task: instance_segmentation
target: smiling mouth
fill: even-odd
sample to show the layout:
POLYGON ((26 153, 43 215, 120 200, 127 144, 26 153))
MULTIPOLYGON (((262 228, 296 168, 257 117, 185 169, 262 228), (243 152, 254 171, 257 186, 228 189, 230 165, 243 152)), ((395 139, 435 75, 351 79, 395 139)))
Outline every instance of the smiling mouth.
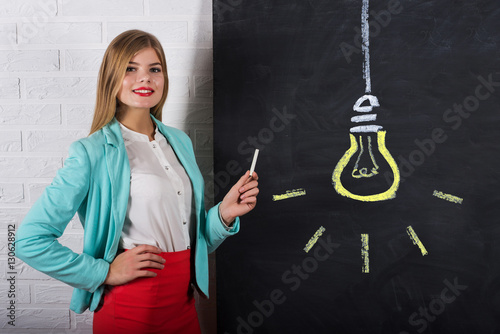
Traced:
POLYGON ((151 93, 155 92, 152 90, 148 90, 140 89, 138 90, 131 90, 135 93, 140 93, 144 94, 151 93))

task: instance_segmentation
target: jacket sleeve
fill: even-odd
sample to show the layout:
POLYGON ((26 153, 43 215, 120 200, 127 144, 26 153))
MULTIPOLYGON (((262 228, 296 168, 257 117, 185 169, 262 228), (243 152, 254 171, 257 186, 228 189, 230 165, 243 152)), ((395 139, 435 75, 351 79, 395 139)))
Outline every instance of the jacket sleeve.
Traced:
POLYGON ((240 226, 240 221, 239 217, 236 218, 233 224, 230 229, 227 229, 224 224, 220 219, 219 210, 220 203, 208 210, 206 221, 206 227, 205 234, 207 242, 208 252, 211 253, 228 237, 238 233, 240 226))
POLYGON ((77 141, 70 145, 69 156, 65 161, 64 167, 60 169, 50 185, 46 187, 42 195, 34 204, 22 222, 16 234, 16 256, 27 264, 40 271, 71 286, 93 292, 103 283, 107 276, 109 268, 109 263, 102 259, 97 259, 87 254, 77 254, 67 247, 60 244, 57 239, 62 235, 66 227, 81 205, 86 202, 91 178, 91 172, 90 163, 87 152, 83 144, 77 141))

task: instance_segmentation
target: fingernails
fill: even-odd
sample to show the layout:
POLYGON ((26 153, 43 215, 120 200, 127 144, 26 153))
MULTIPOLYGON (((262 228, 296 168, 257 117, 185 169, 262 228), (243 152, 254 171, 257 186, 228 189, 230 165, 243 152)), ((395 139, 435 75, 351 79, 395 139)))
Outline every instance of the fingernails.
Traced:
POLYGON ((239 190, 239 192, 244 192, 245 188, 243 187, 242 186, 239 190))

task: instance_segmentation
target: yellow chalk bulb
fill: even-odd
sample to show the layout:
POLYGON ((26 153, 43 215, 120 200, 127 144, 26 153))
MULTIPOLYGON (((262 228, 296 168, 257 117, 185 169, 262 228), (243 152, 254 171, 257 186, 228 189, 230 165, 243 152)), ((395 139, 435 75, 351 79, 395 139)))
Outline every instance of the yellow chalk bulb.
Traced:
MULTIPOLYGON (((383 131, 381 126, 375 125, 361 125, 350 128, 350 147, 338 162, 332 174, 332 180, 334 188, 340 195, 360 201, 370 202, 388 200, 396 197, 396 192, 399 186, 400 180, 400 174, 396 163, 386 147, 385 142, 386 131, 383 131), (378 161, 377 162, 374 152, 375 147, 387 163, 393 175, 393 181, 391 186, 386 190, 378 193, 367 195, 356 194, 350 191, 342 184, 341 177, 351 158, 355 156, 356 160, 353 169, 349 171, 349 175, 354 179, 361 180, 371 178, 383 172, 378 161), (373 143, 371 134, 376 134, 376 143, 373 143)), ((373 108, 379 106, 378 99, 372 95, 363 95, 355 104, 353 109, 358 112, 365 113, 371 112, 373 108), (368 106, 361 106, 367 100, 371 104, 368 106)), ((376 114, 364 114, 366 115, 352 117, 351 121, 356 123, 372 121, 376 119, 376 114)))
MULTIPOLYGON (((387 149, 385 143, 385 138, 386 132, 382 130, 382 126, 370 124, 377 119, 376 113, 371 113, 374 107, 380 107, 377 97, 371 94, 370 56, 369 49, 369 0, 362 0, 361 24, 362 46, 362 52, 364 56, 363 71, 363 77, 365 80, 365 94, 356 101, 353 108, 358 115, 351 118, 352 122, 358 124, 350 129, 350 141, 351 145, 339 161, 334 169, 332 177, 333 186, 339 194, 356 200, 368 202, 382 201, 394 198, 400 182, 400 174, 397 166, 393 158, 387 149), (376 190, 377 193, 368 195, 356 193, 366 191, 370 189, 371 181, 364 181, 377 176, 380 178, 381 172, 385 172, 380 161, 377 161, 377 156, 384 158, 393 174, 393 181, 391 186, 387 190, 383 191, 376 190), (355 185, 357 191, 349 191, 342 183, 341 177, 350 160, 357 153, 356 161, 350 175, 349 186, 355 185), (373 153, 374 148, 379 150, 380 155, 373 153), (372 141, 372 137, 375 137, 376 132, 376 146, 372 141)), ((385 185, 380 188, 384 189, 385 185)))

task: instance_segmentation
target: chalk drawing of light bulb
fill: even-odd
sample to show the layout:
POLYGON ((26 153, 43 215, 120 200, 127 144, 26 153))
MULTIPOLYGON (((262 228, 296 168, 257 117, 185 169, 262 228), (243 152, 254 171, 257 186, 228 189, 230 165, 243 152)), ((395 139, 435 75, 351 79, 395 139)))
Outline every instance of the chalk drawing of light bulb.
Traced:
POLYGON ((356 101, 353 107, 354 111, 361 114, 351 118, 351 122, 357 124, 350 128, 350 147, 341 158, 334 169, 332 176, 332 182, 335 190, 341 195, 353 199, 361 201, 370 202, 381 201, 395 198, 400 181, 400 174, 396 163, 386 147, 385 142, 386 132, 382 126, 370 124, 377 119, 377 113, 372 113, 374 108, 380 106, 379 102, 377 97, 371 94, 370 60, 369 49, 369 25, 368 21, 369 5, 369 0, 362 0, 362 13, 361 17, 362 39, 362 51, 364 56, 363 75, 366 85, 365 90, 365 94, 356 101), (388 189, 384 189, 371 194, 360 194, 346 188, 343 183, 346 173, 350 173, 350 177, 355 180, 366 180, 380 174, 381 170, 380 156, 384 161, 384 165, 388 167, 392 173, 392 183, 388 189), (345 170, 351 159, 356 156, 352 171, 345 170))

